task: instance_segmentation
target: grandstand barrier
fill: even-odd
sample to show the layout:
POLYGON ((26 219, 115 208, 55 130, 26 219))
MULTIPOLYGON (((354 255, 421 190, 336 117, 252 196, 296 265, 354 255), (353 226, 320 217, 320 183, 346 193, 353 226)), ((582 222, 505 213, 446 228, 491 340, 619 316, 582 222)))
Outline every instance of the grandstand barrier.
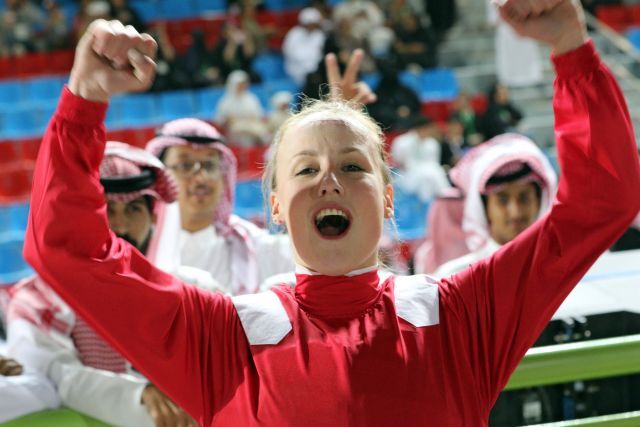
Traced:
POLYGON ((556 384, 580 380, 588 380, 640 373, 640 335, 619 337, 533 348, 529 350, 509 381, 505 390, 511 390, 536 386, 556 384))
POLYGON ((636 427, 640 426, 640 411, 634 411, 632 412, 603 416, 591 417, 583 419, 534 425, 529 427, 636 427))

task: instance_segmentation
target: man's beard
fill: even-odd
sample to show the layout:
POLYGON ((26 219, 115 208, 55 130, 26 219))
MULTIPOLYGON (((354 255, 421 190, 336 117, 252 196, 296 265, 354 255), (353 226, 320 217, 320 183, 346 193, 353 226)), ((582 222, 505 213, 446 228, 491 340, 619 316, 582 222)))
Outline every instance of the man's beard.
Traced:
POLYGON ((146 254, 148 247, 151 235, 151 230, 148 235, 142 243, 137 242, 133 237, 127 234, 116 234, 117 236, 118 237, 126 241, 139 250, 142 254, 146 254))

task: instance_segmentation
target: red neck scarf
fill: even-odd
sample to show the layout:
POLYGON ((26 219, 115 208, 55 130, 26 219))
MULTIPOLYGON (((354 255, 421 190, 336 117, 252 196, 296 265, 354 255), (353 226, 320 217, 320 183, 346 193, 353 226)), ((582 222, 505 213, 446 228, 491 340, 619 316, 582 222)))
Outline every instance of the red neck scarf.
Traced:
POLYGON ((296 286, 294 290, 296 300, 302 309, 308 314, 323 318, 352 318, 361 315, 372 305, 377 302, 382 292, 377 267, 357 271, 345 276, 331 276, 315 274, 308 272, 296 272, 296 286))

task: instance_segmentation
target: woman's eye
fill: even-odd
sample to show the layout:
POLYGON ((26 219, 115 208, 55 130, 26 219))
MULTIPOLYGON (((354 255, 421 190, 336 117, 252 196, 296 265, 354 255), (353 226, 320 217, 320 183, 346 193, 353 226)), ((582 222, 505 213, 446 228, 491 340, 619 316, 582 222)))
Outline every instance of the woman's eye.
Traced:
POLYGON ((316 172, 316 169, 308 167, 301 169, 298 173, 297 171, 296 176, 305 175, 307 175, 316 172))
POLYGON ((356 172, 363 171, 364 169, 354 164, 351 164, 344 166, 343 169, 345 172, 356 172))

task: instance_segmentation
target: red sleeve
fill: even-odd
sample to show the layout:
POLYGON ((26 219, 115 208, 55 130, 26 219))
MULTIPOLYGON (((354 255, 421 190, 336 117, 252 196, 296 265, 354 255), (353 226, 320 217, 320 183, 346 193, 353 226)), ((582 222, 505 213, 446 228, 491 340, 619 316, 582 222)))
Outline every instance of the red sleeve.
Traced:
POLYGON ((37 160, 24 253, 26 258, 37 271, 67 302, 136 367, 202 424, 208 425, 215 410, 228 400, 242 380, 242 367, 246 362, 249 347, 231 299, 186 285, 157 269, 133 247, 109 232, 105 201, 98 171, 105 145, 104 119, 107 105, 89 102, 74 95, 65 87, 60 103, 45 135, 37 160))
POLYGON ((611 73, 600 60, 590 41, 576 50, 554 59, 557 75, 554 98, 555 132, 562 172, 557 197, 549 214, 540 220, 490 258, 443 282, 441 288, 441 302, 450 329, 446 333, 459 335, 457 351, 476 374, 474 381, 484 403, 490 408, 524 354, 535 341, 562 302, 597 258, 623 233, 640 209, 640 199, 636 196, 640 185, 639 161, 630 119, 623 96, 611 73))

